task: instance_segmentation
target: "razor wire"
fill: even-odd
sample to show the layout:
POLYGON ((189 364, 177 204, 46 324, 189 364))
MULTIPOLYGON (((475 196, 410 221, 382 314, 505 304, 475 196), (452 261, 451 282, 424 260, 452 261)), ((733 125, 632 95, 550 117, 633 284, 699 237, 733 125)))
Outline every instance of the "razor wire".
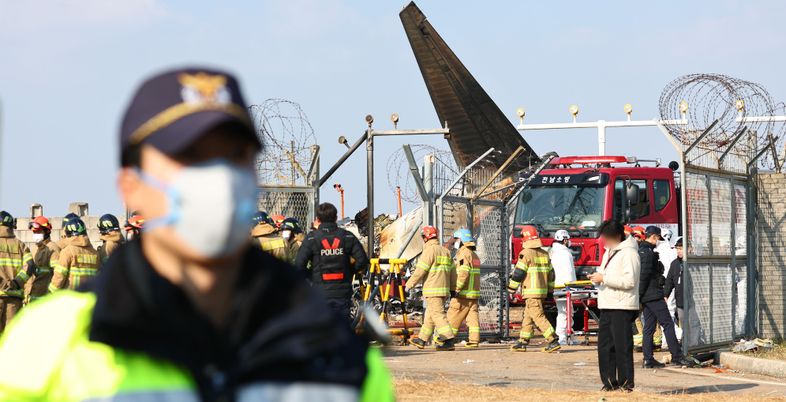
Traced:
MULTIPOLYGON (((443 189, 449 185, 452 180, 460 172, 450 151, 432 146, 414 143, 411 147, 416 163, 419 163, 419 173, 423 175, 422 169, 424 156, 432 153, 435 157, 433 180, 433 194, 441 194, 443 189)), ((400 187, 402 201, 418 206, 421 202, 416 185, 410 171, 406 155, 402 148, 398 148, 388 158, 386 164, 388 186, 392 192, 396 192, 396 187, 400 187)))
POLYGON ((716 124, 706 136, 701 139, 690 155, 686 155, 688 162, 697 165, 711 167, 725 151, 733 157, 728 159, 740 169, 760 151, 772 144, 774 149, 762 155, 759 164, 769 168, 781 167, 781 157, 776 155, 783 149, 786 125, 770 121, 748 121, 746 117, 759 116, 772 116, 783 113, 785 108, 783 103, 775 103, 765 87, 760 84, 720 74, 690 74, 678 78, 670 82, 662 92, 659 100, 660 118, 665 121, 666 129, 674 138, 686 147, 698 140, 700 135, 717 120, 716 124), (746 126, 747 132, 735 142, 736 137, 746 126))
POLYGON ((314 130, 307 116, 298 103, 284 99, 268 99, 260 104, 250 106, 249 111, 257 131, 257 135, 265 147, 257 159, 256 169, 259 183, 267 185, 308 185, 306 176, 312 160, 316 143, 316 138, 314 130))

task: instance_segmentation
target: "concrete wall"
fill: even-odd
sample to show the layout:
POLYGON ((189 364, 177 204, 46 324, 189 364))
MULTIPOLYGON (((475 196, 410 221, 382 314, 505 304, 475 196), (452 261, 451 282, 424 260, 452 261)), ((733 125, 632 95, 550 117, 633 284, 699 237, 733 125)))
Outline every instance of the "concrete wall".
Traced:
POLYGON ((786 339, 786 174, 768 173, 761 173, 758 178, 758 206, 757 210, 758 230, 759 307, 759 328, 761 337, 786 339))
MULTIPOLYGON (((88 236, 93 246, 97 248, 101 243, 99 238, 100 234, 97 227, 98 221, 101 215, 105 213, 111 213, 118 217, 121 227, 125 221, 125 213, 113 211, 96 214, 90 214, 87 203, 71 203, 66 211, 76 213, 81 216, 88 230, 88 236)), ((31 217, 34 213, 35 208, 31 208, 31 211, 17 215, 14 211, 10 211, 17 219, 17 226, 15 233, 18 238, 27 244, 31 252, 35 252, 36 247, 32 239, 32 231, 28 229, 31 217)), ((51 238, 56 241, 61 238, 63 225, 63 216, 51 216, 46 213, 46 209, 43 209, 43 215, 48 218, 53 227, 51 238)))

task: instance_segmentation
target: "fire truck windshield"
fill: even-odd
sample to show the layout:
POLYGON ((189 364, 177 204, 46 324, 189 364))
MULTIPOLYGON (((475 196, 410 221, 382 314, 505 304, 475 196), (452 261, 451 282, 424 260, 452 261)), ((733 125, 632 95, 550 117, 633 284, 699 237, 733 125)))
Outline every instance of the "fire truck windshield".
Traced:
POLYGON ((524 189, 519 197, 515 223, 520 224, 529 224, 540 226, 542 230, 573 229, 583 230, 597 228, 603 220, 603 212, 605 187, 594 185, 590 186, 582 185, 566 185, 535 186, 524 189))

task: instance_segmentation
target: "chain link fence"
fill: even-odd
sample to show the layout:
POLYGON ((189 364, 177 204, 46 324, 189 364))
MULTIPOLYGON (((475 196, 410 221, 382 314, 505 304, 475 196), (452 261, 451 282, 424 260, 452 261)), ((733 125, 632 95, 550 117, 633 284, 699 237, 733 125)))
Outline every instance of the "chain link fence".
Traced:
POLYGON ((266 211, 269 215, 278 214, 296 218, 304 228, 308 228, 315 216, 315 212, 314 207, 316 194, 313 187, 297 186, 261 186, 258 204, 259 211, 266 211))
POLYGON ((750 182, 745 176, 723 171, 709 171, 695 166, 686 168, 685 191, 687 210, 687 244, 684 277, 685 301, 683 323, 683 347, 688 354, 713 349, 730 343, 741 337, 752 335, 753 324, 750 320, 755 315, 750 313, 755 307, 747 301, 756 299, 748 293, 755 288, 751 282, 755 276, 750 274, 750 268, 748 251, 749 235, 748 231, 750 196, 750 182))

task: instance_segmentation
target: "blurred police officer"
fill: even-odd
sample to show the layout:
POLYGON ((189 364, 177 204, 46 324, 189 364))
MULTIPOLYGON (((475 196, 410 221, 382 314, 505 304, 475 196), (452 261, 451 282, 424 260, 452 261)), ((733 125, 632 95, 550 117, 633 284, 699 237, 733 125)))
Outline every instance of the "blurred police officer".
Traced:
POLYGON ((321 299, 293 269, 251 245, 247 236, 256 201, 255 159, 261 146, 236 80, 225 72, 196 67, 169 71, 153 77, 141 85, 125 114, 119 143, 122 164, 117 181, 124 204, 146 216, 143 236, 120 247, 102 268, 91 290, 58 292, 32 305, 0 342, 0 362, 14 362, 0 365, 0 400, 75 401, 95 400, 160 401, 353 400, 392 401, 391 380, 377 350, 371 350, 344 325, 336 323, 321 299), (36 358, 30 360, 28 345, 36 345, 36 358))
POLYGON ((314 286, 320 288, 324 293, 332 310, 342 317, 349 319, 352 300, 352 279, 354 274, 362 272, 368 268, 369 260, 362 246, 354 234, 337 226, 337 208, 331 203, 322 203, 317 207, 316 218, 318 227, 307 235, 301 246, 294 263, 295 267, 304 272, 310 271, 310 277, 314 286), (351 258, 355 261, 353 265, 351 258))

